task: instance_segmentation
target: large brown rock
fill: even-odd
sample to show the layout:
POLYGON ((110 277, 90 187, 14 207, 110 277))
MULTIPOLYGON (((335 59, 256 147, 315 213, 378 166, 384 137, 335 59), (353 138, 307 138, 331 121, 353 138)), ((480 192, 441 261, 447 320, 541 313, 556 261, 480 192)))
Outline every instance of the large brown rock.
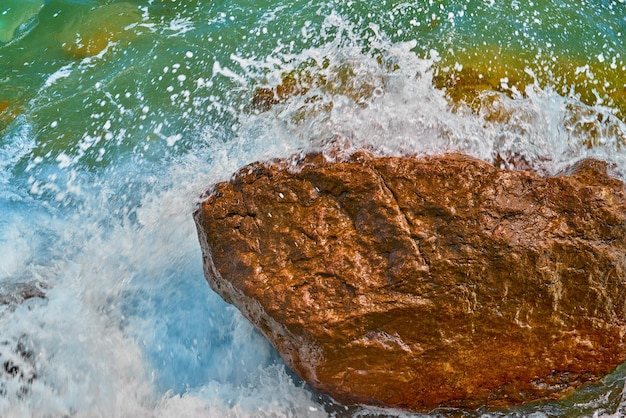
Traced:
POLYGON ((626 360, 626 203, 623 183, 606 175, 606 164, 593 160, 582 161, 566 175, 545 178, 531 172, 506 171, 464 155, 449 155, 427 158, 375 158, 359 152, 346 162, 328 162, 321 156, 307 156, 294 165, 287 161, 253 164, 240 170, 230 182, 217 184, 195 214, 208 284, 226 300, 235 305, 266 335, 292 369, 316 389, 346 403, 364 403, 426 411, 438 406, 494 407, 562 396, 584 383, 598 379, 626 360))

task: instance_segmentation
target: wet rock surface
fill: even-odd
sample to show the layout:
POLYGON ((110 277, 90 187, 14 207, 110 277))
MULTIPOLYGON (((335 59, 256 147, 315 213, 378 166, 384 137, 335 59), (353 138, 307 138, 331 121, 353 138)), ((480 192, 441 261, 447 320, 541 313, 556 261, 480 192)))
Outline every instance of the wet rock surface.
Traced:
POLYGON ((473 408, 512 405, 533 400, 562 397, 586 382, 596 381, 626 360, 626 202, 623 183, 607 176, 605 163, 585 159, 561 177, 542 177, 532 172, 500 170, 485 162, 457 154, 426 158, 373 157, 359 152, 345 162, 329 162, 320 155, 309 155, 296 162, 284 160, 253 164, 240 170, 231 181, 216 185, 195 214, 207 280, 215 291, 235 306, 266 335, 292 369, 316 389, 344 403, 361 403, 427 411, 439 406, 473 408))
POLYGON ((141 11, 134 4, 127 2, 120 2, 107 5, 97 8, 66 27, 61 31, 59 38, 63 51, 72 58, 80 59, 97 55, 117 42, 127 43, 136 37, 137 26, 142 17, 141 11))
POLYGON ((28 394, 31 390, 31 386, 37 378, 36 361, 34 351, 28 346, 29 342, 28 338, 25 334, 16 344, 5 340, 0 340, 0 363, 2 366, 0 369, 0 397, 4 397, 12 399, 20 399, 28 394))
MULTIPOLYGON (((32 384, 38 379, 36 356, 29 334, 22 334, 17 341, 12 341, 0 332, 0 398, 13 399, 21 399, 30 393, 32 384)), ((45 300, 46 296, 45 291, 47 286, 36 281, 0 283, 0 320, 4 313, 13 311, 22 305, 28 304, 30 301, 45 300)))
POLYGON ((20 283, 4 283, 0 284, 0 306, 7 305, 13 307, 27 300, 35 298, 44 299, 46 298, 44 290, 46 286, 44 284, 36 282, 24 282, 20 283))

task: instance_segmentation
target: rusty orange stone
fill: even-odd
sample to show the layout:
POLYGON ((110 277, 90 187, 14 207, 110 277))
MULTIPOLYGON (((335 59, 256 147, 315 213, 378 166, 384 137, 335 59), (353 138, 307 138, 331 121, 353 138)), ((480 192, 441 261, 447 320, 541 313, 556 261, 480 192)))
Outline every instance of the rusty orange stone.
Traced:
POLYGON ((457 154, 425 158, 375 157, 359 152, 347 161, 330 162, 320 155, 254 164, 243 168, 229 181, 213 186, 195 215, 203 256, 205 274, 210 286, 228 302, 234 304, 273 344, 290 367, 315 389, 347 404, 366 404, 426 411, 437 407, 490 408, 563 397, 587 382, 596 382, 626 360, 626 199, 623 183, 607 175, 605 163, 587 159, 560 176, 546 178, 529 171, 501 170, 488 163, 457 154))

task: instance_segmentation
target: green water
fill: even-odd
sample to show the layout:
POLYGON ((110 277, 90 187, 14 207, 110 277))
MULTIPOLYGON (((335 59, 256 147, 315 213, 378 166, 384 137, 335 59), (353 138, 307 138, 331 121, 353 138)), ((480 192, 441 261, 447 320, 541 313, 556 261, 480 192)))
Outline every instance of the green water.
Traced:
MULTIPOLYGON (((343 408, 320 401, 289 374, 267 343, 205 286, 190 213, 200 193, 247 162, 322 148, 335 138, 380 154, 425 154, 460 151, 513 168, 518 164, 551 174, 581 157, 592 156, 611 161, 616 176, 626 179, 626 1, 400 1, 0 0, 0 285, 34 281, 50 292, 46 301, 15 310, 0 308, 0 356, 17 356, 9 347, 28 343, 38 361, 30 363, 40 377, 24 394, 18 377, 0 374, 0 416, 315 416, 342 415, 343 408)), ((526 406, 501 412, 435 411, 435 415, 468 416, 620 416, 626 414, 623 369, 599 385, 589 386, 563 401, 526 406)), ((404 415, 400 412, 355 408, 344 413, 357 416, 404 415)))
POLYGON ((353 43, 372 55, 371 40, 385 38, 392 42, 417 41, 413 51, 424 58, 436 51, 446 64, 460 64, 493 57, 503 60, 502 78, 512 69, 533 71, 542 87, 551 86, 564 95, 580 96, 615 109, 624 109, 626 69, 626 7, 623 2, 481 2, 477 1, 421 2, 214 2, 174 1, 154 2, 72 1, 52 0, 43 5, 38 1, 3 1, 5 11, 0 26, 10 28, 22 22, 11 42, 0 45, 0 101, 9 102, 11 110, 33 125, 39 143, 33 153, 41 156, 62 151, 74 156, 81 141, 86 138, 99 144, 84 153, 84 162, 91 166, 134 150, 139 145, 153 149, 152 140, 182 135, 187 142, 197 135, 192 127, 217 123, 226 140, 230 134, 225 118, 235 119, 240 107, 248 102, 256 85, 268 82, 265 77, 271 70, 296 67, 302 51, 320 47, 320 54, 337 55, 342 44, 353 43), (93 37, 112 31, 117 35, 103 54, 86 56, 74 55, 71 46, 83 34, 93 37), (563 66, 587 75, 580 80, 563 80, 563 66), (235 72, 239 80, 214 73, 216 63, 235 72), (256 60, 256 68, 241 68, 238 58, 256 60), (343 22, 336 28, 326 18, 335 15, 343 22), (116 137, 112 140, 97 140, 108 133, 116 137))

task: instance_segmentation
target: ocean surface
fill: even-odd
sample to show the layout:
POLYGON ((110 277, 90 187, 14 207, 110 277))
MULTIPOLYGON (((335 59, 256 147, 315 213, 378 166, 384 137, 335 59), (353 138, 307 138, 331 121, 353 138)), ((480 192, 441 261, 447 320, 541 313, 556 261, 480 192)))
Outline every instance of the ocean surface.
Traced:
MULTIPOLYGON (((336 141, 384 155, 435 154, 458 150, 505 167, 554 174, 585 156, 609 160, 613 176, 626 179, 626 2, 622 0, 442 1, 316 0, 0 0, 0 417, 405 417, 422 415, 363 407, 345 408, 314 393, 285 367, 277 353, 235 308, 224 303, 205 283, 192 213, 203 191, 249 162, 327 148, 336 141)), ((626 416, 625 366, 621 367, 599 384, 587 386, 563 401, 539 403, 502 411, 433 411, 429 416, 541 417, 626 416)))

